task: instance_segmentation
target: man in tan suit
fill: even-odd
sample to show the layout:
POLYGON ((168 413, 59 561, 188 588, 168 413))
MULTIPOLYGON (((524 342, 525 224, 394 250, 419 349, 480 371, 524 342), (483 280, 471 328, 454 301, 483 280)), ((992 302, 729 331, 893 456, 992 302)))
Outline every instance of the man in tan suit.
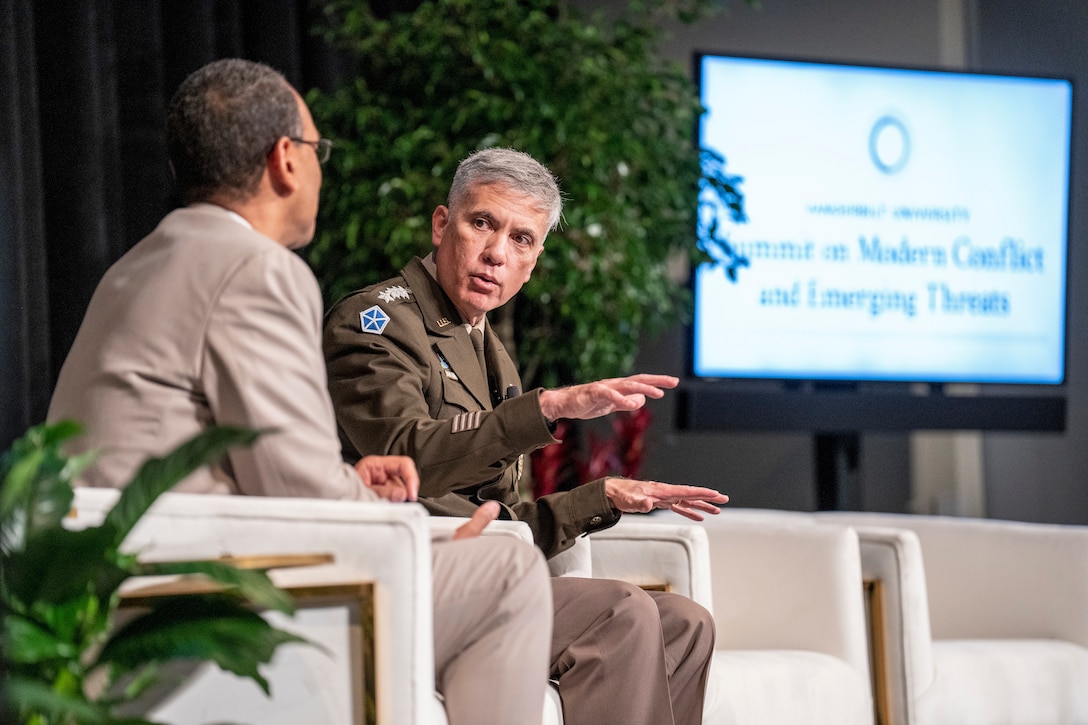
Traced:
MULTIPOLYGON (((560 219, 561 197, 553 176, 531 156, 514 150, 492 148, 475 153, 457 167, 446 206, 439 206, 432 215, 432 256, 411 261, 399 276, 345 297, 328 313, 323 340, 337 420, 348 460, 375 453, 411 455, 421 470, 420 500, 435 514, 469 515, 479 506, 499 502, 506 517, 527 521, 540 548, 550 557, 572 546, 578 536, 615 525, 622 513, 665 508, 698 520, 729 499, 713 489, 610 477, 532 501, 520 501, 517 486, 524 454, 554 441, 551 424, 561 418, 587 419, 641 407, 648 397, 659 398, 678 381, 665 375, 638 375, 553 390, 522 391, 517 369, 487 321, 486 313, 509 301, 530 277, 547 235, 560 219)), ((713 649, 714 629, 709 613, 681 595, 646 591, 616 581, 563 578, 552 580, 555 615, 551 673, 558 681, 567 724, 615 722, 627 725, 690 725, 700 722, 706 677, 713 649)))
MULTIPOLYGON (((367 456, 353 466, 342 462, 320 348, 321 297, 314 276, 293 250, 312 240, 322 176, 320 164, 330 153, 301 97, 270 67, 239 60, 224 60, 207 65, 187 78, 170 103, 167 122, 169 152, 185 208, 174 211, 109 270, 97 288, 54 392, 48 418, 81 420, 88 431, 75 450, 101 449, 101 456, 86 472, 87 485, 123 486, 146 457, 164 453, 211 424, 227 424, 274 430, 248 449, 232 451, 221 464, 196 473, 180 485, 180 491, 401 501, 416 499, 418 477, 412 460, 398 456, 367 456)), ((494 537, 434 545, 436 679, 452 725, 539 723, 546 679, 551 613, 547 570, 539 553, 522 542, 494 537)), ((457 538, 474 536, 498 513, 495 506, 462 527, 457 538)))

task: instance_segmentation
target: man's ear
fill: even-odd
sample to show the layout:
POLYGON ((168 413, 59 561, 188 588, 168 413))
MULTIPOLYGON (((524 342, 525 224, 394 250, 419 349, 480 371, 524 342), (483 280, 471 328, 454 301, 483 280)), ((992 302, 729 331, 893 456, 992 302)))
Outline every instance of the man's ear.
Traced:
POLYGON ((440 246, 446 225, 450 222, 450 214, 449 209, 445 206, 439 205, 434 211, 432 215, 432 243, 435 248, 440 246))
POLYGON ((266 170, 271 186, 276 193, 282 196, 292 193, 299 185, 296 165, 298 161, 295 155, 295 145, 284 135, 279 138, 266 159, 266 170))
POLYGON ((540 256, 545 248, 542 242, 533 257, 531 263, 527 268, 523 284, 528 282, 540 256))

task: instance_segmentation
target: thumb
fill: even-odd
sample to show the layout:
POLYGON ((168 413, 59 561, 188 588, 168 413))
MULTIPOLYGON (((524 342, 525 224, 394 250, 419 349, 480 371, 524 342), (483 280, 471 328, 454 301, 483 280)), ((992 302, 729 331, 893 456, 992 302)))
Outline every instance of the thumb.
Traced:
POLYGON ((500 510, 498 503, 491 501, 487 501, 476 510, 470 520, 458 528, 455 532, 453 538, 455 540, 478 537, 489 523, 497 518, 500 510))

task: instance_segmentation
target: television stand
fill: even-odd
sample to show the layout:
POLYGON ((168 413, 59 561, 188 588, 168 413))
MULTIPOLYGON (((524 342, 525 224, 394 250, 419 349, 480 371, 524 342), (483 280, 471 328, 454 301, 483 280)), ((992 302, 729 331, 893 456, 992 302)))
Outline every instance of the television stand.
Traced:
POLYGON ((858 470, 860 447, 860 433, 856 432, 816 433, 814 437, 815 451, 816 496, 817 510, 823 511, 846 510, 861 510, 861 485, 858 470))

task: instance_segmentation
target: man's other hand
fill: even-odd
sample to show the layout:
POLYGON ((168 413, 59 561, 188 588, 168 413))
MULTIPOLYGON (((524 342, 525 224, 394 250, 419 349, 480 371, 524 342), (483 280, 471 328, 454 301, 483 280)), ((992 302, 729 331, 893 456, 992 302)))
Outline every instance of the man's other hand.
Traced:
POLYGON ((680 380, 672 375, 638 374, 629 377, 610 379, 558 389, 543 391, 540 396, 541 411, 547 420, 554 421, 564 418, 571 419, 592 419, 620 411, 632 411, 641 408, 648 398, 662 398, 666 389, 675 388, 680 380))
POLYGON ((499 504, 494 501, 486 501, 475 511, 469 521, 458 528, 453 535, 454 540, 473 538, 479 536, 489 523, 498 517, 500 510, 499 504))
POLYGON ((355 469, 361 478, 364 485, 380 497, 386 500, 397 503, 417 500, 419 485, 419 477, 414 461, 407 456, 381 456, 371 455, 363 458, 355 464, 355 469))
POLYGON ((696 521, 703 521, 703 514, 716 514, 720 512, 717 505, 728 502, 728 496, 709 488, 668 484, 659 482, 614 478, 608 478, 605 482, 605 492, 613 507, 623 512, 634 513, 647 513, 654 509, 667 509, 696 521))

